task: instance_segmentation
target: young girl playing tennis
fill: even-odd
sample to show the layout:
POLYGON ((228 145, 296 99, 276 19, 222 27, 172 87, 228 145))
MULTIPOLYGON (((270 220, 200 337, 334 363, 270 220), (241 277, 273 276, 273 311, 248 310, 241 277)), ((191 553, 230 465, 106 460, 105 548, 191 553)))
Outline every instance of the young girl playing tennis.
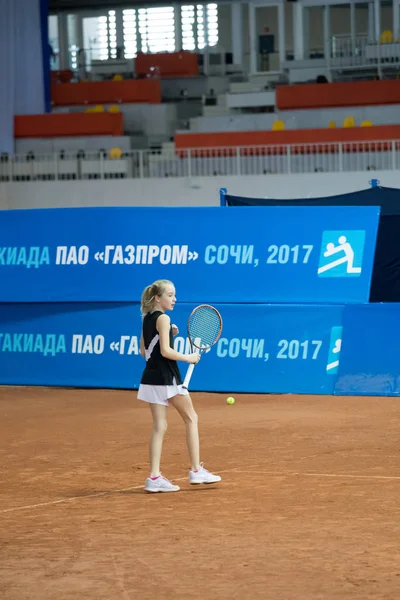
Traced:
POLYGON ((185 422, 187 446, 191 464, 189 484, 214 483, 221 481, 221 477, 214 475, 205 469, 200 461, 199 448, 198 418, 187 390, 183 388, 180 372, 176 360, 196 364, 201 357, 196 353, 187 355, 173 350, 173 336, 178 334, 178 328, 170 323, 170 318, 165 313, 173 309, 176 302, 176 292, 173 284, 167 280, 159 280, 144 289, 141 301, 141 309, 143 320, 140 348, 141 356, 147 360, 138 392, 138 399, 149 402, 153 420, 153 429, 150 441, 150 475, 146 481, 145 488, 146 492, 172 492, 179 491, 179 486, 174 485, 160 473, 160 465, 163 440, 167 427, 167 408, 170 403, 175 407, 185 422))

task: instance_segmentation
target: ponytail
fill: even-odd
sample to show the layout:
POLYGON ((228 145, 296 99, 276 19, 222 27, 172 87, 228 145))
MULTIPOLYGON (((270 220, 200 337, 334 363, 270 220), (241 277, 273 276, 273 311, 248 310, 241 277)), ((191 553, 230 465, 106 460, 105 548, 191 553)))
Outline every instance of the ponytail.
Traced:
POLYGON ((171 284, 170 280, 157 280, 152 284, 146 287, 142 293, 141 302, 141 314, 143 318, 154 309, 155 301, 156 296, 160 296, 164 292, 166 285, 171 284))

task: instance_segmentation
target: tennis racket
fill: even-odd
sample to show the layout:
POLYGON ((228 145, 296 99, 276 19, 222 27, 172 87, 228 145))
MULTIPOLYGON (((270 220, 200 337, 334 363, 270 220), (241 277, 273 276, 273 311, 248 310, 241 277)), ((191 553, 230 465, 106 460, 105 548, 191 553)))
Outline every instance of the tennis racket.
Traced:
MULTIPOLYGON (((213 307, 209 305, 200 305, 193 310, 188 319, 188 336, 192 353, 198 350, 200 355, 209 350, 218 340, 222 332, 222 319, 220 313, 213 307)), ((189 384, 195 365, 190 363, 183 384, 184 389, 188 389, 189 384)))

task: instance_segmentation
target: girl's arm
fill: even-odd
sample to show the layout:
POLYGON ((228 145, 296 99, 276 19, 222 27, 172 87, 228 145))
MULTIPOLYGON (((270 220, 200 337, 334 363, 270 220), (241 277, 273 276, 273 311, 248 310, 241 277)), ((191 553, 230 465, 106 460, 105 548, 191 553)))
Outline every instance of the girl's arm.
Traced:
POLYGON ((167 315, 163 314, 158 317, 156 324, 157 331, 159 332, 160 344, 160 350, 163 357, 168 359, 177 361, 177 360, 189 363, 197 363, 200 357, 197 353, 189 354, 184 354, 176 351, 170 347, 170 338, 169 334, 170 330, 170 319, 167 315))
POLYGON ((140 343, 140 355, 143 357, 141 358, 145 358, 145 348, 144 344, 143 333, 141 334, 140 343))

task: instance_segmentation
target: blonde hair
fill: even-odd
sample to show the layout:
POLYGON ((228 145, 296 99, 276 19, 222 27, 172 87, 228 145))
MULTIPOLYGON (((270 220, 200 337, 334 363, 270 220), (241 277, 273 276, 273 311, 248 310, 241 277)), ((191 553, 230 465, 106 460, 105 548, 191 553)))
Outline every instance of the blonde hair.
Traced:
POLYGON ((167 280, 158 280, 153 283, 145 288, 142 294, 141 301, 141 313, 142 317, 146 316, 149 313, 154 309, 155 299, 156 296, 160 296, 164 292, 167 285, 169 284, 173 285, 171 281, 167 280))

